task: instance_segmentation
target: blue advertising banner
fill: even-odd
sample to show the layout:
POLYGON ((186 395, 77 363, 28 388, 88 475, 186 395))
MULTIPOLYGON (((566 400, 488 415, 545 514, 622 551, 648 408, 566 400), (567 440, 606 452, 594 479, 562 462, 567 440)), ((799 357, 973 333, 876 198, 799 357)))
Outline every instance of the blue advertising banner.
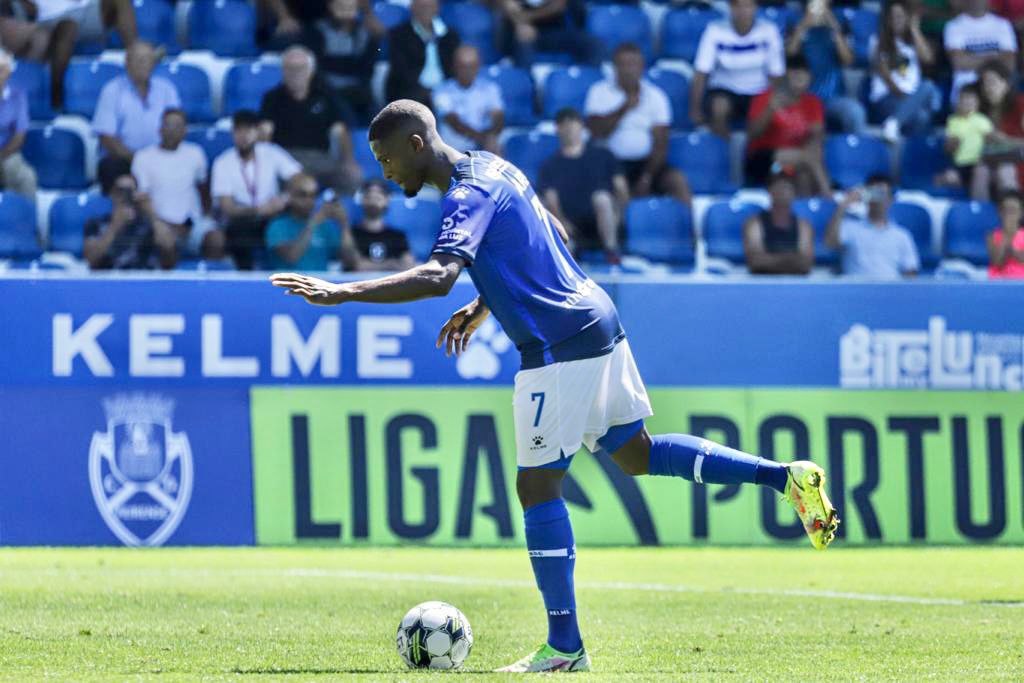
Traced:
MULTIPOLYGON (((450 313, 476 295, 471 283, 461 281, 447 298, 393 306, 350 304, 335 308, 313 307, 282 293, 261 279, 160 280, 60 279, 18 280, 0 280, 0 319, 5 320, 0 385, 161 387, 165 386, 246 387, 255 384, 510 384, 517 369, 519 356, 493 320, 480 329, 466 356, 449 360, 433 347, 437 332, 450 313)), ((764 282, 700 283, 690 281, 652 282, 626 279, 605 284, 617 304, 645 381, 650 385, 686 387, 814 387, 1021 390, 1024 359, 1024 307, 1020 307, 1022 285, 930 282, 885 284, 764 282)))
POLYGON ((235 388, 136 390, 122 387, 69 387, 58 389, 39 386, 0 390, 0 535, 1 545, 229 545, 253 543, 253 523, 248 391, 235 388))

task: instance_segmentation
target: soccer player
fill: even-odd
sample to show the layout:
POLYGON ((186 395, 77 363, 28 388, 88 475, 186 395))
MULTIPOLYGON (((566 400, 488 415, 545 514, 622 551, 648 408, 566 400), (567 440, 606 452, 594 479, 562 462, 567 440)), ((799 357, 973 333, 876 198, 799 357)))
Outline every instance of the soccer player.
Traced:
POLYGON ((795 508, 813 545, 822 550, 831 542, 840 521, 825 492, 825 472, 809 460, 780 464, 685 434, 649 435, 642 421, 653 413, 614 305, 605 292, 579 268, 568 251, 564 228, 543 206, 519 168, 488 152, 459 153, 440 138, 434 117, 425 106, 410 100, 398 100, 383 108, 369 127, 370 146, 385 175, 413 198, 426 183, 443 192, 443 220, 431 257, 426 263, 384 278, 336 284, 290 272, 271 276, 272 283, 313 304, 331 305, 349 302, 399 303, 446 295, 465 268, 481 295, 454 313, 441 329, 436 343, 448 354, 464 352, 474 332, 492 312, 521 352, 523 370, 516 375, 513 404, 518 467, 517 492, 524 511, 526 540, 533 569, 548 615, 548 641, 536 651, 500 671, 584 671, 590 668, 577 623, 573 576, 576 552, 568 512, 561 494, 561 482, 577 450, 604 448, 629 475, 675 476, 700 483, 753 483, 773 487, 795 508))

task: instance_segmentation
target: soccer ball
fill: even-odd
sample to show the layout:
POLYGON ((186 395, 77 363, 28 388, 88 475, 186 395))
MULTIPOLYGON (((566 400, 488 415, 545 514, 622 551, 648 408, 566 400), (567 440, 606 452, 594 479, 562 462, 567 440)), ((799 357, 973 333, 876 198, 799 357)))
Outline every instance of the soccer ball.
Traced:
POLYGON ((407 612, 399 625, 396 636, 398 653, 410 668, 455 669, 461 666, 469 654, 473 644, 473 634, 470 624, 461 611, 449 604, 438 601, 429 601, 416 606, 407 612))

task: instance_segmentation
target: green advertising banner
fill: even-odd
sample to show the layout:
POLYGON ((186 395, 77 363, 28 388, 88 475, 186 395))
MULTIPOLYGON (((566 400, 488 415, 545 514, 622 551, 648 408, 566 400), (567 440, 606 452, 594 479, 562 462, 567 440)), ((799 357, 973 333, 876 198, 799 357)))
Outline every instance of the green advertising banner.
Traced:
MULTIPOLYGON (((521 545, 523 523, 515 493, 516 470, 510 388, 303 388, 255 387, 251 393, 256 540, 259 544, 326 543, 353 544, 521 545)), ((650 392, 656 414, 647 424, 652 433, 687 432, 778 460, 811 459, 827 468, 829 490, 843 520, 840 543, 1023 543, 1024 535, 1024 396, 1015 393, 809 390, 698 390, 656 389, 650 392)), ((563 490, 571 509, 576 539, 579 544, 761 544, 805 541, 795 514, 770 490, 752 486, 696 485, 679 479, 625 476, 606 455, 581 452, 574 460, 563 490)))

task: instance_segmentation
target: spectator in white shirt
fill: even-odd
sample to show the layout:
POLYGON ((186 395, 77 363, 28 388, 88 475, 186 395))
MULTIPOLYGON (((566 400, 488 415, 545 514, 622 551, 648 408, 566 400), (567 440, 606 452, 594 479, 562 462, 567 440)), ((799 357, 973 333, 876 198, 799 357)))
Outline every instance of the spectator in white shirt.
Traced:
POLYGON ((883 175, 876 175, 868 178, 863 189, 850 191, 839 204, 832 216, 826 230, 825 243, 829 248, 842 251, 842 274, 879 280, 895 280, 916 275, 920 268, 919 256, 913 238, 906 229, 893 223, 888 216, 892 201, 892 180, 883 175), (851 206, 863 199, 867 204, 867 215, 863 218, 847 217, 846 212, 851 206))
POLYGON ((1018 45, 1012 24, 1005 19, 988 11, 988 0, 965 0, 965 12, 946 24, 943 36, 944 46, 954 70, 954 74, 951 101, 955 103, 961 87, 977 80, 978 69, 986 62, 992 59, 998 59, 1011 71, 1015 71, 1015 62, 1018 45))
POLYGON ((659 191, 689 205, 691 197, 689 184, 681 172, 667 165, 669 130, 672 116, 671 105, 666 94, 660 88, 644 78, 644 57, 639 47, 632 43, 622 43, 613 55, 614 78, 596 83, 588 90, 584 107, 588 126, 594 138, 605 141, 609 149, 621 163, 633 197, 646 196, 659 191))
POLYGON ((498 153, 498 136, 504 126, 504 105, 500 89, 497 84, 488 79, 479 77, 480 57, 477 49, 469 45, 462 45, 455 51, 454 66, 455 77, 447 80, 434 91, 433 101, 443 138, 452 146, 461 151, 483 150, 498 153))
POLYGON ((746 121, 751 99, 765 90, 785 72, 783 40, 775 24, 757 18, 757 0, 730 0, 730 20, 711 22, 702 34, 694 62, 694 74, 690 92, 690 120, 697 126, 707 123, 712 131, 722 137, 728 138, 734 126, 746 121))
POLYGON ((302 170, 298 162, 282 148, 272 143, 258 142, 260 122, 259 116, 251 110, 240 110, 233 115, 233 134, 235 146, 219 155, 212 166, 211 193, 216 206, 222 217, 228 249, 240 269, 251 270, 255 262, 255 250, 262 248, 265 229, 268 222, 286 207, 286 198, 280 186, 302 170))
POLYGON ((181 106, 179 95, 174 85, 166 78, 151 75, 157 63, 157 54, 152 45, 139 39, 126 51, 125 62, 126 73, 111 80, 101 90, 92 122, 93 130, 99 137, 105 156, 100 162, 98 170, 99 180, 105 191, 116 177, 130 172, 132 157, 140 149, 159 143, 162 117, 164 110, 181 106))
POLYGON ((160 132, 161 144, 144 148, 134 155, 131 174, 136 178, 140 192, 148 196, 155 216, 169 225, 177 235, 179 255, 192 257, 200 256, 211 261, 224 258, 225 236, 207 216, 209 205, 209 194, 207 184, 207 157, 201 146, 185 140, 187 121, 185 113, 177 108, 164 111, 160 132))

